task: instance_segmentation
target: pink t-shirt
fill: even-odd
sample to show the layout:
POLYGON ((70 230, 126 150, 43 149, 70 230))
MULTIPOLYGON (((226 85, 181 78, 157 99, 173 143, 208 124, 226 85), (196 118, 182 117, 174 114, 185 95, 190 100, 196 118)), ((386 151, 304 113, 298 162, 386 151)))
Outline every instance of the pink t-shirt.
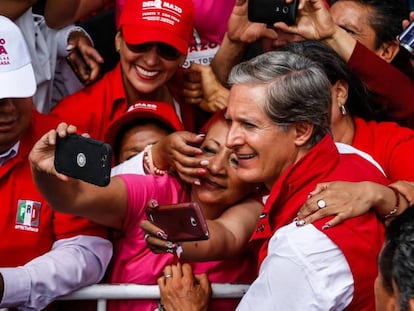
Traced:
MULTIPOLYGON (((145 206, 150 199, 155 199, 161 204, 170 204, 190 201, 189 192, 185 191, 177 179, 168 175, 162 176, 146 176, 130 174, 120 176, 126 184, 128 196, 128 210, 120 237, 115 241, 113 261, 113 265, 110 275, 110 283, 130 283, 152 285, 156 285, 158 277, 161 276, 165 265, 173 263, 173 256, 169 254, 156 255, 151 252, 146 246, 143 232, 139 226, 140 221, 146 219, 145 212, 145 206)), ((197 263, 193 263, 195 273, 207 272, 210 281, 217 283, 251 283, 256 275, 255 266, 256 262, 254 254, 248 255, 231 260, 197 263)), ((157 301, 151 300, 130 300, 126 301, 109 301, 109 310, 128 310, 153 311, 157 306, 157 301)), ((239 300, 235 299, 224 299, 222 300, 214 300, 210 306, 210 310, 234 310, 239 300)))

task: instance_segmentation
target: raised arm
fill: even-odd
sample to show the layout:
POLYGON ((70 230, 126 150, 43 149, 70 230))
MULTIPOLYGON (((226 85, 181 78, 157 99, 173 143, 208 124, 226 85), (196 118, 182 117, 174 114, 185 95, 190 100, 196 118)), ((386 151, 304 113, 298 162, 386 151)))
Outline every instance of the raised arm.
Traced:
POLYGON ((49 203, 53 209, 62 212, 76 215, 88 218, 98 223, 115 228, 121 228, 126 213, 127 205, 127 199, 126 188, 122 180, 118 177, 112 178, 110 184, 106 187, 99 187, 64 175, 57 172, 54 165, 54 156, 56 140, 56 136, 65 137, 66 135, 76 133, 76 126, 68 126, 64 123, 60 123, 57 130, 52 130, 45 134, 34 146, 29 156, 34 182, 39 190, 49 203))
POLYGON ((47 25, 51 28, 59 29, 76 22, 80 19, 90 14, 91 13, 100 9, 103 7, 103 0, 47 0, 46 2, 44 14, 46 21, 47 25))
POLYGON ((32 6, 36 3, 36 0, 4 0, 0 1, 0 15, 6 16, 7 17, 12 20, 16 20, 18 18, 24 13, 32 6))
POLYGON ((234 8, 229 18, 227 31, 223 39, 222 44, 211 62, 211 66, 219 81, 225 85, 227 81, 228 75, 233 66, 239 63, 244 55, 246 49, 248 45, 264 37, 273 39, 277 39, 277 33, 272 28, 268 28, 265 24, 250 22, 247 17, 248 0, 237 0, 234 8))

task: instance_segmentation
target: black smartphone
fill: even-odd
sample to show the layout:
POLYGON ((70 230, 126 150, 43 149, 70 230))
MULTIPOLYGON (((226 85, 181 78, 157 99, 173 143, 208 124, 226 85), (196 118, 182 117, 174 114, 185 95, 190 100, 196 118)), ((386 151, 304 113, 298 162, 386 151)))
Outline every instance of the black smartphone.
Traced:
POLYGON ((146 210, 147 219, 160 228, 168 235, 168 240, 173 242, 192 241, 207 240, 209 237, 209 233, 206 221, 199 206, 196 202, 188 202, 184 203, 167 205, 160 205, 154 208, 148 206, 146 210))
POLYGON ((296 22, 297 11, 299 0, 295 0, 290 3, 286 3, 285 0, 248 0, 248 19, 253 22, 264 23, 268 25, 272 25, 276 22, 283 22, 288 25, 292 25, 296 22))
POLYGON ((112 152, 111 147, 109 144, 93 139, 74 134, 62 138, 58 137, 56 143, 54 164, 57 172, 100 186, 104 186, 108 185, 110 181, 111 163, 111 156, 112 152))

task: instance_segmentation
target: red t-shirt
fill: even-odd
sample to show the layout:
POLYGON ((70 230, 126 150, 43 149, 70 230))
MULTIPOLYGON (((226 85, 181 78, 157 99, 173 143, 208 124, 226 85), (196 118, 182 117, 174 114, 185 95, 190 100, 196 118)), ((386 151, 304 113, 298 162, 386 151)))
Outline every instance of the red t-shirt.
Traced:
POLYGON ((32 123, 21 140, 17 155, 0 167, 0 195, 3 208, 0 209, 0 253, 4 255, 0 257, 0 267, 13 267, 25 264, 29 261, 49 251, 56 240, 72 237, 78 235, 90 235, 107 237, 106 229, 93 223, 86 219, 56 212, 52 210, 36 188, 32 179, 31 171, 28 159, 28 155, 35 142, 44 134, 51 129, 55 128, 59 121, 46 115, 42 115, 33 109, 32 123))

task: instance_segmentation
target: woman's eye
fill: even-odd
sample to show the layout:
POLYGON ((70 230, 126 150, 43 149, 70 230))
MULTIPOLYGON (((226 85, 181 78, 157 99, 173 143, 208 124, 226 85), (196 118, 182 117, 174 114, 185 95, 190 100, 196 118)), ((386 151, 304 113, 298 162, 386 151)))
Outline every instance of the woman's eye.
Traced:
POLYGON ((230 164, 234 167, 238 167, 239 162, 237 156, 233 154, 230 157, 230 164))
POLYGON ((216 153, 214 149, 207 146, 203 146, 205 147, 202 147, 203 152, 206 154, 206 153, 209 154, 214 154, 216 153))

